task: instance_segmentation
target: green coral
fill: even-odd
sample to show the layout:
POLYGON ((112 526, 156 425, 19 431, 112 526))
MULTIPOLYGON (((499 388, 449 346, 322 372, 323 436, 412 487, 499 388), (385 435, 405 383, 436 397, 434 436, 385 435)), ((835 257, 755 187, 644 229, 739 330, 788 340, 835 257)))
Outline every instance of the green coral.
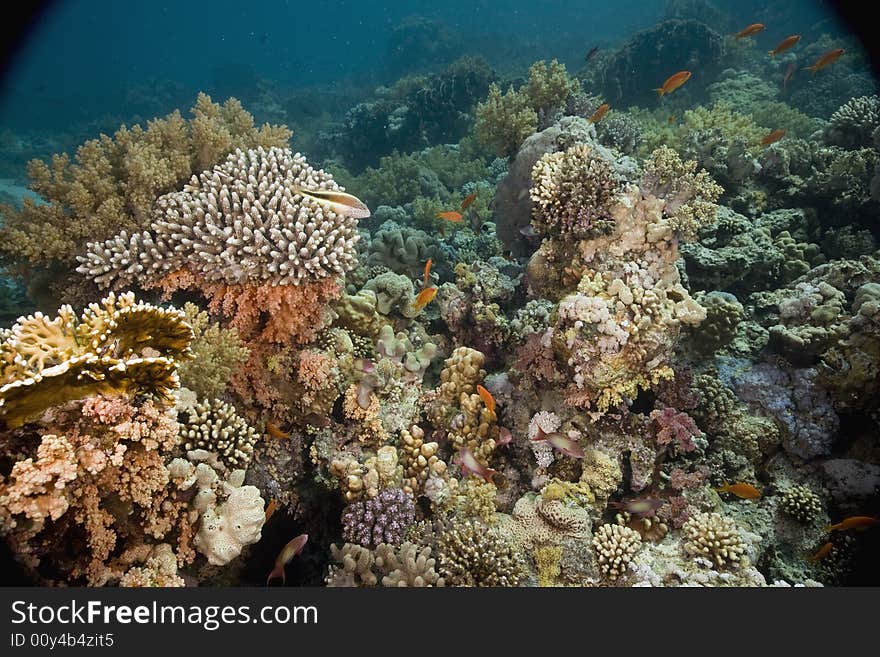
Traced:
POLYGON ((475 111, 476 119, 474 129, 477 140, 501 158, 515 155, 523 141, 537 130, 538 118, 536 111, 531 107, 529 99, 525 94, 515 91, 512 85, 504 95, 496 84, 492 82, 486 100, 478 104, 475 111))
POLYGON ((546 113, 553 109, 563 107, 570 96, 581 89, 580 83, 575 79, 569 76, 565 65, 554 59, 548 64, 543 60, 537 61, 530 68, 527 82, 521 90, 527 97, 532 108, 538 113, 546 113))
POLYGON ((236 329, 225 329, 210 321, 209 315, 193 303, 186 303, 182 309, 187 321, 193 329, 193 340, 190 347, 194 357, 191 361, 182 363, 179 369, 181 385, 195 392, 200 398, 211 399, 221 395, 233 371, 249 358, 249 350, 244 345, 236 329))

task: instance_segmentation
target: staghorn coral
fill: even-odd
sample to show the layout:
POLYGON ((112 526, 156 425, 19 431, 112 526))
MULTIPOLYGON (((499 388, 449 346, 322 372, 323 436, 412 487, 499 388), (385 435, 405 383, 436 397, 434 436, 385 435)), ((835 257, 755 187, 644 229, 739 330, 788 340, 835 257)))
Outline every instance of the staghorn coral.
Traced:
POLYGON ((351 502, 345 509, 342 516, 342 536, 344 541, 371 548, 383 543, 394 545, 400 544, 407 529, 414 521, 414 505, 412 496, 401 489, 384 489, 375 497, 362 501, 351 502))
POLYGON ((5 264, 23 272, 58 262, 71 269, 87 241, 105 240, 122 231, 133 232, 148 228, 152 217, 152 206, 159 196, 176 190, 193 175, 213 166, 237 148, 284 147, 292 134, 286 127, 265 125, 257 129, 251 116, 233 97, 221 105, 213 103, 208 95, 200 93, 191 111, 193 118, 186 121, 177 110, 164 118, 149 121, 146 126, 122 127, 111 137, 105 134, 78 147, 74 163, 65 155, 56 155, 49 164, 36 160, 29 164, 30 187, 45 200, 46 205, 27 199, 20 211, 6 205, 0 208, 4 221, 0 233, 0 256, 5 264))
POLYGON ((599 569, 605 576, 613 580, 624 574, 630 566, 631 561, 641 545, 641 538, 638 532, 628 527, 617 524, 604 524, 594 533, 592 541, 599 569))
POLYGON ((738 568, 743 567, 746 561, 744 557, 745 547, 736 524, 731 518, 723 516, 717 513, 701 513, 689 519, 683 526, 682 531, 685 538, 684 547, 687 553, 695 557, 707 559, 716 568, 738 568))
POLYGON ((577 144, 564 151, 545 154, 535 165, 532 171, 533 184, 530 190, 530 196, 535 205, 532 224, 539 233, 583 238, 606 230, 611 219, 610 212, 618 190, 618 185, 607 161, 595 154, 588 145, 577 144))
POLYGON ((476 521, 464 521, 455 523, 443 529, 435 536, 433 548, 436 554, 438 572, 448 586, 470 586, 483 587, 506 586, 518 586, 525 575, 524 559, 513 544, 496 529, 490 528, 476 521))
POLYGON ((112 292, 99 303, 91 303, 78 318, 70 306, 62 306, 57 317, 51 320, 41 313, 21 318, 11 328, 0 330, 0 419, 9 428, 19 426, 51 406, 96 394, 124 394, 139 391, 151 393, 169 401, 172 391, 178 387, 177 364, 190 357, 189 346, 193 334, 182 313, 174 309, 166 309, 135 301, 134 293, 128 292, 118 296, 112 292))
POLYGON ((237 414, 233 406, 218 399, 209 399, 189 404, 179 403, 178 420, 181 424, 181 436, 186 450, 204 450, 215 454, 220 461, 229 469, 246 469, 251 460, 255 444, 260 437, 251 426, 237 414))
POLYGON ((236 329, 225 329, 210 321, 208 314, 193 303, 188 302, 181 307, 187 322, 193 330, 193 337, 190 348, 193 355, 192 359, 182 363, 179 368, 181 385, 195 392, 200 398, 217 398, 225 389, 234 370, 248 359, 249 351, 240 338, 236 329))

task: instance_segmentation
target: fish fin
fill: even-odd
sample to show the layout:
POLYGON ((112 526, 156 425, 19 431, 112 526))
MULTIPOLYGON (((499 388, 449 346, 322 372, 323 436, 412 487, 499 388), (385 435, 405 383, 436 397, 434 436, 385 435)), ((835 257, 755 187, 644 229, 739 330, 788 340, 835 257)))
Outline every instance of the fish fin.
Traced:
POLYGON ((801 70, 807 70, 811 71, 811 72, 814 76, 818 70, 819 69, 814 66, 807 66, 809 67, 805 67, 801 70))
POLYGON ((665 94, 666 93, 664 89, 662 88, 657 88, 653 90, 659 95, 657 96, 662 98, 665 94))

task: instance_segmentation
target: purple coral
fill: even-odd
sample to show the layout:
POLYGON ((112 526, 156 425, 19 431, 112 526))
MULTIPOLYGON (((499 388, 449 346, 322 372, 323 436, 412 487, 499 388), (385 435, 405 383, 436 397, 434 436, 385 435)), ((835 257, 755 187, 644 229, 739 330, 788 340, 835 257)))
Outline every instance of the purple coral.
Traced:
POLYGON ((658 445, 663 446, 674 444, 680 451, 689 452, 697 448, 693 438, 701 437, 702 433, 692 418, 686 413, 680 412, 673 408, 667 407, 660 410, 651 411, 650 418, 654 424, 656 431, 655 437, 658 445))
POLYGON ((402 489, 384 489, 374 498, 349 504, 343 512, 342 519, 344 541, 372 548, 382 543, 397 545, 402 542, 406 529, 414 522, 415 510, 413 498, 402 489))

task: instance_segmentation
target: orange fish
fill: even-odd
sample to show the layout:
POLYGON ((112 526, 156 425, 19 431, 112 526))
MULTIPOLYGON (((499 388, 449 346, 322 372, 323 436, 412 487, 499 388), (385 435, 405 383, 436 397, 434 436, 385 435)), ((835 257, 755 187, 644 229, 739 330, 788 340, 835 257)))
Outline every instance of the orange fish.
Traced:
POLYGON ((422 310, 423 308, 435 298, 437 291, 437 287, 429 287, 420 291, 414 302, 414 308, 418 311, 422 310))
POLYGON ((827 526, 826 525, 825 532, 840 531, 846 531, 852 529, 864 530, 880 522, 880 518, 868 516, 851 516, 836 524, 827 526))
POLYGON ((791 35, 779 43, 773 50, 769 51, 769 53, 772 57, 788 50, 794 46, 801 39, 801 35, 791 35))
POLYGON ((760 142, 761 146, 766 146, 778 142, 785 136, 786 132, 784 129, 777 129, 762 138, 760 142))
POLYGON ((664 83, 662 87, 655 90, 661 98, 665 95, 672 93, 689 80, 692 75, 691 71, 680 71, 669 77, 664 83))
POLYGON ((765 25, 761 23, 756 23, 748 26, 733 36, 737 39, 739 39, 755 35, 765 29, 765 25))
POLYGON ((725 482, 724 486, 716 489, 719 492, 730 493, 742 499, 757 499, 761 497, 761 493, 758 489, 751 485, 743 482, 737 482, 733 484, 729 484, 725 482))
POLYGON ((611 106, 607 103, 602 103, 588 120, 591 123, 595 123, 602 119, 609 110, 611 106))
POLYGON ((289 563, 291 559, 302 551, 308 540, 308 534, 301 534, 293 539, 284 546, 276 559, 273 570, 268 575, 266 584, 268 586, 271 580, 278 577, 282 578, 282 583, 286 584, 285 566, 289 563))
POLYGON ((272 437, 278 439, 286 439, 290 437, 290 434, 285 432, 276 424, 270 421, 266 421, 266 432, 272 437))
POLYGON ((429 281, 429 276, 431 269, 432 263, 432 259, 428 258, 424 268, 424 286, 427 286, 429 281))
POLYGON ((463 221, 463 216, 460 212, 454 211, 447 211, 443 212, 437 212, 437 218, 443 219, 452 222, 459 223, 463 221))
POLYGON ((495 399, 489 391, 481 385, 478 384, 476 387, 478 393, 481 399, 489 411, 494 414, 496 405, 495 399))
POLYGON ((461 203, 460 208, 461 212, 465 210, 473 203, 477 196, 477 192, 473 192, 466 196, 461 203))
POLYGON ((845 49, 835 49, 824 54, 812 65, 803 70, 810 70, 813 74, 835 62, 845 53, 845 49))
POLYGON ((809 556, 808 559, 810 561, 815 562, 819 561, 828 556, 834 547, 833 543, 829 541, 822 545, 816 553, 809 556))
POLYGON ((276 499, 272 499, 268 504, 265 510, 265 522, 267 522, 271 516, 275 513, 279 505, 278 501, 276 499))

